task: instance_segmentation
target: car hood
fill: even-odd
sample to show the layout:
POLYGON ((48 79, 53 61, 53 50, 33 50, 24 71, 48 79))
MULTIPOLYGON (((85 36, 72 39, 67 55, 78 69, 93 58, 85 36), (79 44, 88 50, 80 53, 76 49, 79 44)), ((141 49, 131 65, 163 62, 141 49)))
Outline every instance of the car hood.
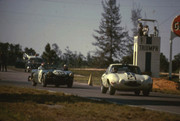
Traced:
POLYGON ((65 71, 59 70, 53 70, 53 72, 52 70, 53 74, 58 75, 65 75, 67 74, 63 72, 65 71))
POLYGON ((59 70, 55 70, 52 72, 56 75, 68 75, 73 72, 70 71, 67 71, 59 70))
POLYGON ((130 72, 125 72, 123 73, 118 73, 114 74, 119 78, 119 80, 129 81, 127 80, 142 80, 140 81, 146 80, 151 77, 148 77, 150 76, 137 74, 130 72))

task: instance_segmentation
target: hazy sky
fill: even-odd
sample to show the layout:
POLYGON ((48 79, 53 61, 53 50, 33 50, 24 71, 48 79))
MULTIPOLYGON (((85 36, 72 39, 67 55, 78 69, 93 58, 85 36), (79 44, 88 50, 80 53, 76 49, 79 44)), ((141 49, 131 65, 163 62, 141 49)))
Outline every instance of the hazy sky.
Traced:
MULTIPOLYGON (((26 47, 32 48, 41 55, 44 50, 44 48, 47 43, 54 44, 52 43, 57 43, 57 44, 63 52, 66 47, 69 46, 70 50, 80 52, 85 56, 87 55, 87 52, 96 50, 92 44, 95 40, 92 35, 95 34, 94 30, 98 29, 101 17, 101 14, 103 11, 101 3, 102 0, 0 0, 0 42, 7 42, 22 45, 22 50, 26 47)), ((131 20, 131 10, 133 6, 133 1, 138 6, 142 7, 142 16, 147 18, 156 19, 159 24, 159 28, 161 39, 161 50, 169 59, 169 42, 171 27, 171 23, 174 17, 180 14, 180 0, 116 0, 120 5, 120 13, 122 17, 122 21, 121 26, 126 27, 130 34, 131 34, 132 25, 131 20)), ((174 39, 173 44, 173 56, 180 52, 180 37, 174 39)))

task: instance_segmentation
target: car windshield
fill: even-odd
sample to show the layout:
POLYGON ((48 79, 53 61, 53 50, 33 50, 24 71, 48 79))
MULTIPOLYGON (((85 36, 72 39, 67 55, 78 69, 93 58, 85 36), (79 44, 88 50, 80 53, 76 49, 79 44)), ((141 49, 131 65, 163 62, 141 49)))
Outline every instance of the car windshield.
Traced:
POLYGON ((44 64, 43 67, 41 64, 40 68, 42 69, 49 70, 64 70, 62 68, 56 65, 52 64, 44 64))
POLYGON ((140 68, 136 66, 122 65, 114 65, 112 66, 110 71, 113 73, 119 73, 130 72, 138 74, 141 74, 140 68))
POLYGON ((44 69, 57 69, 55 65, 46 64, 42 67, 44 67, 44 69))

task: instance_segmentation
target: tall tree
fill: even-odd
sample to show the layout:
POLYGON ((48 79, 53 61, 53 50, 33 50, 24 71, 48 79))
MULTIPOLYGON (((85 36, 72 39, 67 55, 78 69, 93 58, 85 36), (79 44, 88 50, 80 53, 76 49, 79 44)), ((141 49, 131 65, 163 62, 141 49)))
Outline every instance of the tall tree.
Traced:
POLYGON ((137 36, 138 34, 138 18, 139 20, 142 16, 141 15, 142 8, 141 7, 136 5, 136 3, 133 3, 133 9, 131 11, 131 19, 133 26, 132 30, 133 34, 133 36, 137 36))
POLYGON ((15 62, 18 60, 16 59, 21 59, 23 55, 23 53, 21 45, 17 44, 2 43, 0 41, 0 52, 2 52, 6 53, 7 59, 8 66, 9 65, 15 65, 15 62))
POLYGON ((179 72, 180 70, 180 53, 178 53, 178 54, 174 56, 174 58, 172 62, 172 67, 173 65, 172 69, 173 67, 173 72, 179 72))
POLYGON ((130 36, 127 37, 129 41, 128 42, 127 49, 128 47, 128 55, 122 58, 121 62, 124 63, 133 63, 133 47, 134 43, 133 39, 134 41, 134 36, 137 36, 138 34, 138 19, 142 18, 141 17, 141 13, 142 9, 141 10, 140 4, 138 7, 134 1, 133 3, 133 7, 131 11, 131 21, 133 25, 133 28, 131 29, 133 34, 132 37, 130 36))
POLYGON ((163 72, 168 72, 169 67, 169 63, 167 58, 166 57, 163 53, 160 53, 160 71, 163 72))
POLYGON ((128 47, 129 51, 128 56, 132 56, 129 58, 132 58, 133 54, 133 47, 134 43, 133 39, 134 41, 134 36, 137 36, 138 34, 138 19, 142 18, 141 17, 141 13, 142 9, 141 10, 140 4, 138 7, 134 1, 133 3, 133 7, 131 11, 131 21, 133 25, 133 28, 131 29, 133 34, 131 38, 129 35, 128 40, 129 40, 128 43, 129 41, 128 47))
POLYGON ((57 58, 58 58, 56 53, 53 49, 52 50, 50 45, 48 42, 47 45, 45 47, 45 51, 43 52, 42 57, 46 62, 50 64, 53 63, 57 63, 57 58))
POLYGON ((96 41, 96 42, 93 43, 94 46, 98 47, 96 53, 98 59, 96 60, 103 60, 100 62, 103 63, 102 61, 105 61, 103 62, 109 64, 111 63, 115 60, 113 59, 118 59, 122 58, 122 56, 126 55, 127 51, 127 38, 128 32, 123 30, 125 29, 124 28, 120 26, 121 22, 120 7, 120 5, 116 5, 116 0, 110 0, 106 1, 102 1, 102 4, 104 12, 102 14, 102 18, 100 23, 99 30, 95 30, 95 32, 99 35, 93 35, 96 41))
POLYGON ((52 43, 52 48, 56 53, 58 56, 59 57, 63 56, 62 55, 62 51, 58 48, 60 47, 55 43, 53 45, 52 43))

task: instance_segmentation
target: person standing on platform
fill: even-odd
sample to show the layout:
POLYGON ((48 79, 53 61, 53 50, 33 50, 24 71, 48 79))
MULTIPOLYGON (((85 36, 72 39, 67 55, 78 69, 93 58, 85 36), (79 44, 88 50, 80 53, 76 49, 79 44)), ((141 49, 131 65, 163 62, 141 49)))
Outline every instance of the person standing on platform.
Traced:
POLYGON ((143 35, 148 37, 149 29, 148 25, 146 25, 143 29, 143 35))
POLYGON ((139 23, 138 26, 138 36, 143 36, 143 27, 142 23, 139 23))
POLYGON ((158 37, 159 33, 159 31, 155 25, 154 27, 154 37, 158 37))

